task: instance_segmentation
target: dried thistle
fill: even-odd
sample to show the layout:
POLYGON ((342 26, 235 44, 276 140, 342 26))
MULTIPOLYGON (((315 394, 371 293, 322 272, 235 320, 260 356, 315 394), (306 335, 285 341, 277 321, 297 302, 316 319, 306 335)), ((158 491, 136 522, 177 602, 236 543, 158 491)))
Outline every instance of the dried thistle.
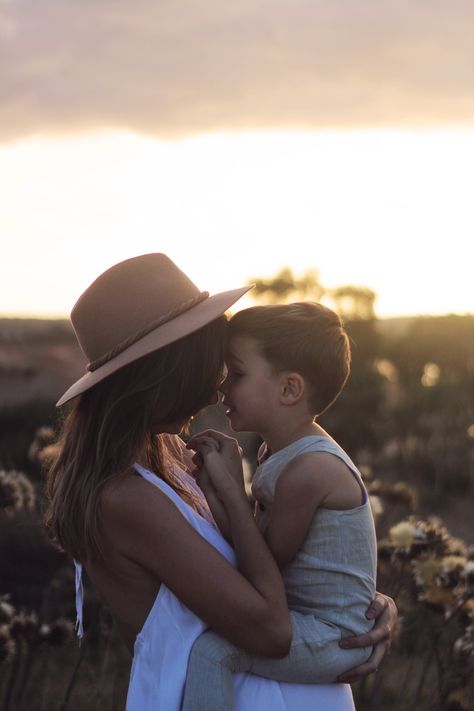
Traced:
POLYGON ((469 612, 469 621, 470 621, 466 628, 462 637, 456 640, 454 647, 455 653, 474 657, 474 609, 469 612))
POLYGON ((20 472, 16 472, 17 481, 20 488, 22 494, 23 508, 29 510, 33 510, 36 500, 36 495, 34 486, 30 479, 24 474, 20 472))
POLYGON ((37 429, 28 451, 28 458, 32 461, 41 460, 41 455, 44 449, 49 446, 52 445, 55 439, 55 433, 53 428, 48 426, 43 426, 37 429))
POLYGON ((11 635, 10 628, 6 625, 0 625, 0 664, 3 662, 8 661, 12 658, 14 654, 16 649, 16 645, 14 640, 11 635))
POLYGON ((54 647, 62 646, 74 637, 74 625, 69 621, 63 618, 58 618, 51 624, 47 640, 50 645, 54 647))
POLYGON ((10 624, 10 631, 11 637, 17 641, 23 640, 29 643, 36 641, 39 633, 39 623, 38 618, 35 612, 28 613, 23 611, 21 611, 13 618, 10 624))
POLYGON ((457 689, 450 694, 447 700, 446 705, 446 711, 472 711, 472 697, 471 693, 467 690, 457 689))
POLYGON ((15 609, 9 601, 9 595, 0 596, 0 625, 9 624, 13 618, 15 614, 15 609))
POLYGON ((369 501, 374 519, 376 519, 384 512, 384 506, 379 496, 369 495, 369 501))
POLYGON ((458 600, 452 588, 434 584, 435 585, 429 585, 419 592, 418 599, 420 601, 444 611, 447 617, 456 607, 458 600))
POLYGON ((0 509, 2 509, 8 514, 21 509, 22 507, 22 499, 21 490, 15 475, 14 477, 15 472, 0 470, 0 509))
POLYGON ((466 583, 471 586, 474 586, 474 561, 472 560, 468 560, 465 566, 463 574, 466 580, 466 583))
POLYGON ((419 525, 412 518, 398 523, 389 530, 389 540, 395 548, 409 549, 414 543, 421 540, 424 541, 426 537, 425 533, 419 525))
POLYGON ((415 489, 403 482, 397 482, 394 484, 389 484, 377 479, 369 484, 368 488, 369 494, 377 496, 384 499, 388 502, 395 503, 402 503, 412 510, 416 506, 417 500, 417 494, 415 489))
POLYGON ((34 486, 27 476, 23 473, 15 470, 5 471, 7 470, 0 470, 0 507, 7 515, 11 515, 23 509, 33 510, 36 498, 34 486))
POLYGON ((41 450, 38 454, 38 460, 42 466, 46 466, 52 463, 56 458, 58 454, 59 449, 57 444, 52 444, 44 447, 41 450))
POLYGON ((433 554, 425 554, 411 561, 414 576, 416 584, 420 587, 426 587, 434 584, 441 572, 441 559, 433 554))

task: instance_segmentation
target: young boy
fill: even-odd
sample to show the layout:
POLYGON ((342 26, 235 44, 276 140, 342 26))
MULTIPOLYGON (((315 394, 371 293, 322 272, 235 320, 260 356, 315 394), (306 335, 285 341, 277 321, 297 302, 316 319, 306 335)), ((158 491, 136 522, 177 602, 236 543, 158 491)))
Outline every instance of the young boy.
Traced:
POLYGON ((227 415, 234 431, 257 431, 264 439, 252 485, 258 524, 281 570, 286 589, 293 628, 293 639, 290 652, 283 660, 251 657, 209 630, 196 640, 189 663, 182 711, 220 711, 233 708, 233 673, 245 671, 276 680, 297 683, 329 683, 335 681, 339 674, 365 661, 372 648, 343 650, 339 646, 340 637, 366 633, 374 624, 365 617, 365 612, 375 593, 376 563, 376 539, 368 497, 358 470, 345 452, 315 421, 338 397, 348 377, 350 369, 350 346, 340 319, 333 311, 317 303, 306 302, 286 305, 253 307, 237 313, 230 321, 227 362, 228 374, 222 388, 227 415))

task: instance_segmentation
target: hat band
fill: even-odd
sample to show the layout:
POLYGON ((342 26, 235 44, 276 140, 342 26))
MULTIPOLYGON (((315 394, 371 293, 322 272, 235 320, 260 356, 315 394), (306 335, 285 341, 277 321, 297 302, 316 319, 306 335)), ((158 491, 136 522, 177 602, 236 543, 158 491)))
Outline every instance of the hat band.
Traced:
POLYGON ((118 344, 112 349, 105 354, 94 360, 88 364, 87 369, 90 373, 94 371, 117 356, 127 348, 132 345, 155 329, 194 307, 209 297, 209 292, 205 291, 200 293, 196 296, 182 303, 178 306, 149 323, 149 324, 118 344))

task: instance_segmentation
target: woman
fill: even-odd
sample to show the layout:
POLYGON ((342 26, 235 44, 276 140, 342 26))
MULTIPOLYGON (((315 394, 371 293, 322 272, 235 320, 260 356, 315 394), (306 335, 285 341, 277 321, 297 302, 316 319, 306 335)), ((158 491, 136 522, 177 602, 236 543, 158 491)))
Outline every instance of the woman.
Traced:
MULTIPOLYGON (((185 677, 187 658, 194 640, 208 626, 252 654, 277 657, 286 655, 292 633, 281 576, 255 524, 243 491, 224 470, 212 483, 227 513, 236 549, 232 551, 210 521, 206 502, 186 471, 193 465, 177 435, 196 413, 216 398, 216 390, 222 376, 225 323, 224 313, 248 288, 241 288, 212 296, 200 291, 164 254, 149 254, 123 261, 103 273, 81 296, 70 315, 79 343, 89 361, 87 374, 69 388, 57 405, 75 399, 63 426, 58 457, 52 467, 48 483, 50 502, 46 523, 53 538, 85 568, 95 588, 114 615, 123 639, 134 656, 127 705, 129 711, 161 708, 178 711, 185 677)), ((349 686, 340 684, 328 687, 279 684, 250 675, 236 675, 236 708, 303 710, 307 708, 353 709, 349 686)), ((375 606, 385 610, 376 632, 358 642, 360 647, 382 640, 362 674, 375 668, 384 654, 388 629, 393 625, 395 616, 388 601, 375 606)))

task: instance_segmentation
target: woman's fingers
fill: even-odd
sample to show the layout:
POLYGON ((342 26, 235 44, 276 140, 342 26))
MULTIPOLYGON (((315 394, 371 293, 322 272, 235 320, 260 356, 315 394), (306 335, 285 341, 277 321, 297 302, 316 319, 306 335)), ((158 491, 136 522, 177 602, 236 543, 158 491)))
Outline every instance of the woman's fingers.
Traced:
POLYGON ((373 652, 367 661, 359 666, 349 670, 337 678, 337 681, 343 683, 352 683, 376 671, 389 650, 389 642, 381 644, 374 648, 373 652))
POLYGON ((367 619, 375 619, 381 615, 387 606, 387 600, 377 593, 375 599, 370 603, 369 607, 366 612, 367 619))
POLYGON ((210 451, 219 451, 219 444, 214 438, 200 434, 194 437, 188 442, 187 447, 193 450, 199 454, 205 454, 210 451))
POLYGON ((380 625, 369 632, 358 636, 344 638, 339 644, 344 649, 359 648, 373 646, 385 642, 389 639, 391 632, 388 626, 384 624, 385 625, 380 625))
POLYGON ((194 449, 194 443, 203 437, 207 438, 211 438, 218 444, 219 450, 230 452, 240 449, 237 440, 216 430, 211 429, 207 429, 193 436, 188 442, 186 446, 189 448, 194 449))
POLYGON ((373 651, 368 660, 364 663, 346 672, 337 678, 339 682, 351 683, 377 670, 380 664, 390 649, 393 629, 397 621, 398 613, 396 605, 392 598, 377 592, 365 615, 370 619, 375 619, 374 627, 368 633, 353 637, 344 638, 340 643, 341 647, 347 649, 373 646, 373 651))
POLYGON ((397 609, 394 601, 390 598, 379 593, 376 593, 376 597, 369 607, 366 616, 375 619, 374 627, 368 632, 357 636, 347 637, 341 640, 340 646, 347 649, 374 646, 386 641, 391 642, 391 637, 392 631, 397 619, 397 609))

